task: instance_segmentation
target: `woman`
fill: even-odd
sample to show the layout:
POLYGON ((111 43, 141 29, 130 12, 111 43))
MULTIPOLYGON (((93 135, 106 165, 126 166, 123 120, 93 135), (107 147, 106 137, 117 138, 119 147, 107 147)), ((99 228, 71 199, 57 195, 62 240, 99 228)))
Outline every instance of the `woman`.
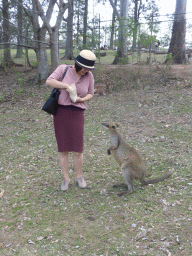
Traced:
POLYGON ((75 60, 75 66, 69 66, 67 71, 63 80, 62 81, 62 77, 64 73, 67 66, 65 65, 59 65, 55 71, 50 75, 46 81, 47 85, 54 88, 59 88, 61 93, 58 101, 59 105, 57 112, 54 116, 54 122, 55 134, 58 148, 60 165, 63 176, 63 181, 61 185, 61 190, 64 191, 68 190, 68 187, 70 182, 68 170, 69 168, 69 158, 68 153, 73 151, 73 160, 74 166, 76 173, 76 180, 80 188, 86 188, 86 182, 83 177, 82 169, 83 165, 83 144, 84 122, 84 110, 86 110, 86 101, 91 100, 94 94, 94 80, 93 75, 90 70, 93 70, 96 57, 94 53, 88 50, 82 50, 79 54, 75 60), (77 99, 75 103, 71 100, 68 90, 70 91, 70 86, 75 83, 77 92, 77 99))

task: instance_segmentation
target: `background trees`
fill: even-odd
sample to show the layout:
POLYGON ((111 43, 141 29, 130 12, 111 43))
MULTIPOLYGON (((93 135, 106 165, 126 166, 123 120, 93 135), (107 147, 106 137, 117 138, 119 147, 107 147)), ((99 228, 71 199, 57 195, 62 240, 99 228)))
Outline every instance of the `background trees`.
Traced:
POLYGON ((113 8, 114 12, 117 17, 119 22, 118 35, 118 44, 117 53, 115 58, 113 62, 113 64, 118 64, 116 63, 122 62, 126 63, 127 43, 127 26, 128 10, 129 0, 120 0, 120 8, 119 12, 113 1, 114 0, 109 0, 111 5, 113 8))
POLYGON ((170 54, 171 52, 172 56, 172 59, 174 63, 182 64, 183 63, 186 61, 185 54, 185 46, 186 26, 186 8, 187 0, 176 0, 176 6, 173 25, 171 41, 168 53, 170 54))
MULTIPOLYGON (((45 1, 41 0, 2 0, 0 16, 0 42, 3 47, 3 59, 2 64, 8 66, 13 64, 10 53, 10 49, 13 45, 17 47, 16 57, 20 58, 25 50, 27 60, 30 65, 27 55, 27 49, 30 48, 34 49, 37 59, 37 69, 36 82, 40 82, 47 78, 51 68, 52 71, 59 64, 58 48, 60 43, 65 50, 64 59, 74 59, 73 52, 74 48, 78 49, 87 48, 94 50, 98 50, 102 45, 105 40, 110 49, 117 48, 113 64, 122 63, 128 63, 127 52, 130 48, 134 51, 139 48, 139 45, 151 49, 152 44, 157 40, 159 14, 158 11, 157 0, 104 0, 103 4, 110 3, 113 9, 113 13, 112 20, 106 16, 106 22, 100 21, 98 13, 90 12, 91 3, 86 0, 69 0, 67 3, 62 0, 49 0, 45 1), (47 56, 47 49, 49 48, 51 52, 51 67, 49 67, 47 56)), ((182 63, 185 55, 185 45, 186 23, 185 17, 186 7, 186 0, 176 0, 176 12, 174 16, 174 23, 169 53, 172 53, 175 62, 182 63)), ((168 33, 165 37, 169 38, 168 33)))
POLYGON ((22 48, 23 40, 23 35, 22 37, 23 29, 23 10, 22 6, 23 4, 23 0, 18 0, 16 4, 17 4, 17 18, 16 16, 17 24, 18 31, 17 40, 17 52, 15 57, 17 58, 21 58, 21 57, 23 53, 23 46, 22 48))
POLYGON ((3 64, 7 66, 11 66, 12 61, 10 51, 10 47, 9 40, 10 36, 9 32, 10 28, 9 23, 9 2, 8 0, 4 0, 2 1, 3 5, 2 11, 3 21, 3 37, 4 49, 3 64))
POLYGON ((73 2, 69 5, 68 9, 67 26, 67 36, 66 41, 65 54, 64 58, 67 59, 68 59, 72 60, 73 58, 73 16, 74 12, 73 7, 73 2))
POLYGON ((51 52, 51 70, 53 70, 57 67, 59 63, 58 52, 58 38, 59 30, 63 16, 63 15, 71 1, 69 0, 67 5, 61 0, 58 2, 57 9, 58 7, 57 14, 55 24, 53 27, 50 23, 54 9, 57 2, 54 0, 50 0, 47 6, 44 6, 40 4, 39 0, 32 0, 29 8, 24 7, 24 9, 31 22, 33 27, 34 37, 35 41, 34 42, 34 49, 36 53, 37 59, 37 69, 36 82, 40 82, 46 79, 49 73, 49 67, 47 57, 46 48, 47 44, 45 41, 46 33, 48 32, 50 39, 49 45, 51 52), (41 17, 42 24, 39 22, 41 17))

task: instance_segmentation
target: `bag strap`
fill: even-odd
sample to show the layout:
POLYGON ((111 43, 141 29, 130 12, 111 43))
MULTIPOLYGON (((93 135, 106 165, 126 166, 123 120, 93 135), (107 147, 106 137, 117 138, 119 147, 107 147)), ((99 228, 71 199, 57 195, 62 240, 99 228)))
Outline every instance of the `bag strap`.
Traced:
POLYGON ((67 66, 64 73, 62 77, 62 81, 63 79, 64 78, 69 67, 70 66, 67 66))

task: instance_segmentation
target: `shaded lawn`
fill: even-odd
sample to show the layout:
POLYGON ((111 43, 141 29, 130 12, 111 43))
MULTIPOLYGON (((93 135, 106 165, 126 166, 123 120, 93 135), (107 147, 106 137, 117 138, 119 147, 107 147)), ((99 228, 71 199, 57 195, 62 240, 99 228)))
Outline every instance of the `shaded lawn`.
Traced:
POLYGON ((70 157, 70 175, 72 180, 69 191, 65 193, 60 192, 61 177, 52 122, 52 118, 41 111, 41 107, 47 94, 47 88, 38 89, 34 87, 34 93, 14 104, 6 102, 1 105, 1 162, 0 191, 1 195, 0 220, 1 235, 0 240, 1 255, 191 255, 191 213, 192 209, 191 198, 192 179, 191 170, 192 166, 191 147, 192 138, 191 131, 191 101, 192 91, 191 87, 187 88, 170 86, 155 88, 145 91, 143 89, 117 92, 102 97, 96 96, 89 104, 86 112, 84 160, 84 174, 89 187, 83 190, 78 188, 75 183, 75 175, 70 157), (106 151, 109 144, 109 133, 101 126, 102 122, 112 120, 120 124, 120 130, 124 138, 141 152, 145 160, 150 178, 160 176, 170 170, 174 171, 172 177, 158 184, 142 187, 138 181, 134 181, 135 193, 118 198, 116 195, 120 188, 111 188, 114 183, 123 182, 123 178, 115 161, 106 151))

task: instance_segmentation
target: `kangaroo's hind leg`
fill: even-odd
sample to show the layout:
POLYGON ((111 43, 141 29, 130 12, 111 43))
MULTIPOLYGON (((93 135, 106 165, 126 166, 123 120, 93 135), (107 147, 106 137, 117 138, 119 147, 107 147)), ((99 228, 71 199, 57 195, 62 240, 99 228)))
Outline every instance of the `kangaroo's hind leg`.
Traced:
POLYGON ((126 163, 122 165, 121 170, 125 180, 126 181, 128 190, 121 193, 118 193, 118 196, 121 196, 128 193, 132 193, 134 191, 133 184, 133 178, 131 170, 131 166, 130 168, 129 164, 126 164, 126 163))

